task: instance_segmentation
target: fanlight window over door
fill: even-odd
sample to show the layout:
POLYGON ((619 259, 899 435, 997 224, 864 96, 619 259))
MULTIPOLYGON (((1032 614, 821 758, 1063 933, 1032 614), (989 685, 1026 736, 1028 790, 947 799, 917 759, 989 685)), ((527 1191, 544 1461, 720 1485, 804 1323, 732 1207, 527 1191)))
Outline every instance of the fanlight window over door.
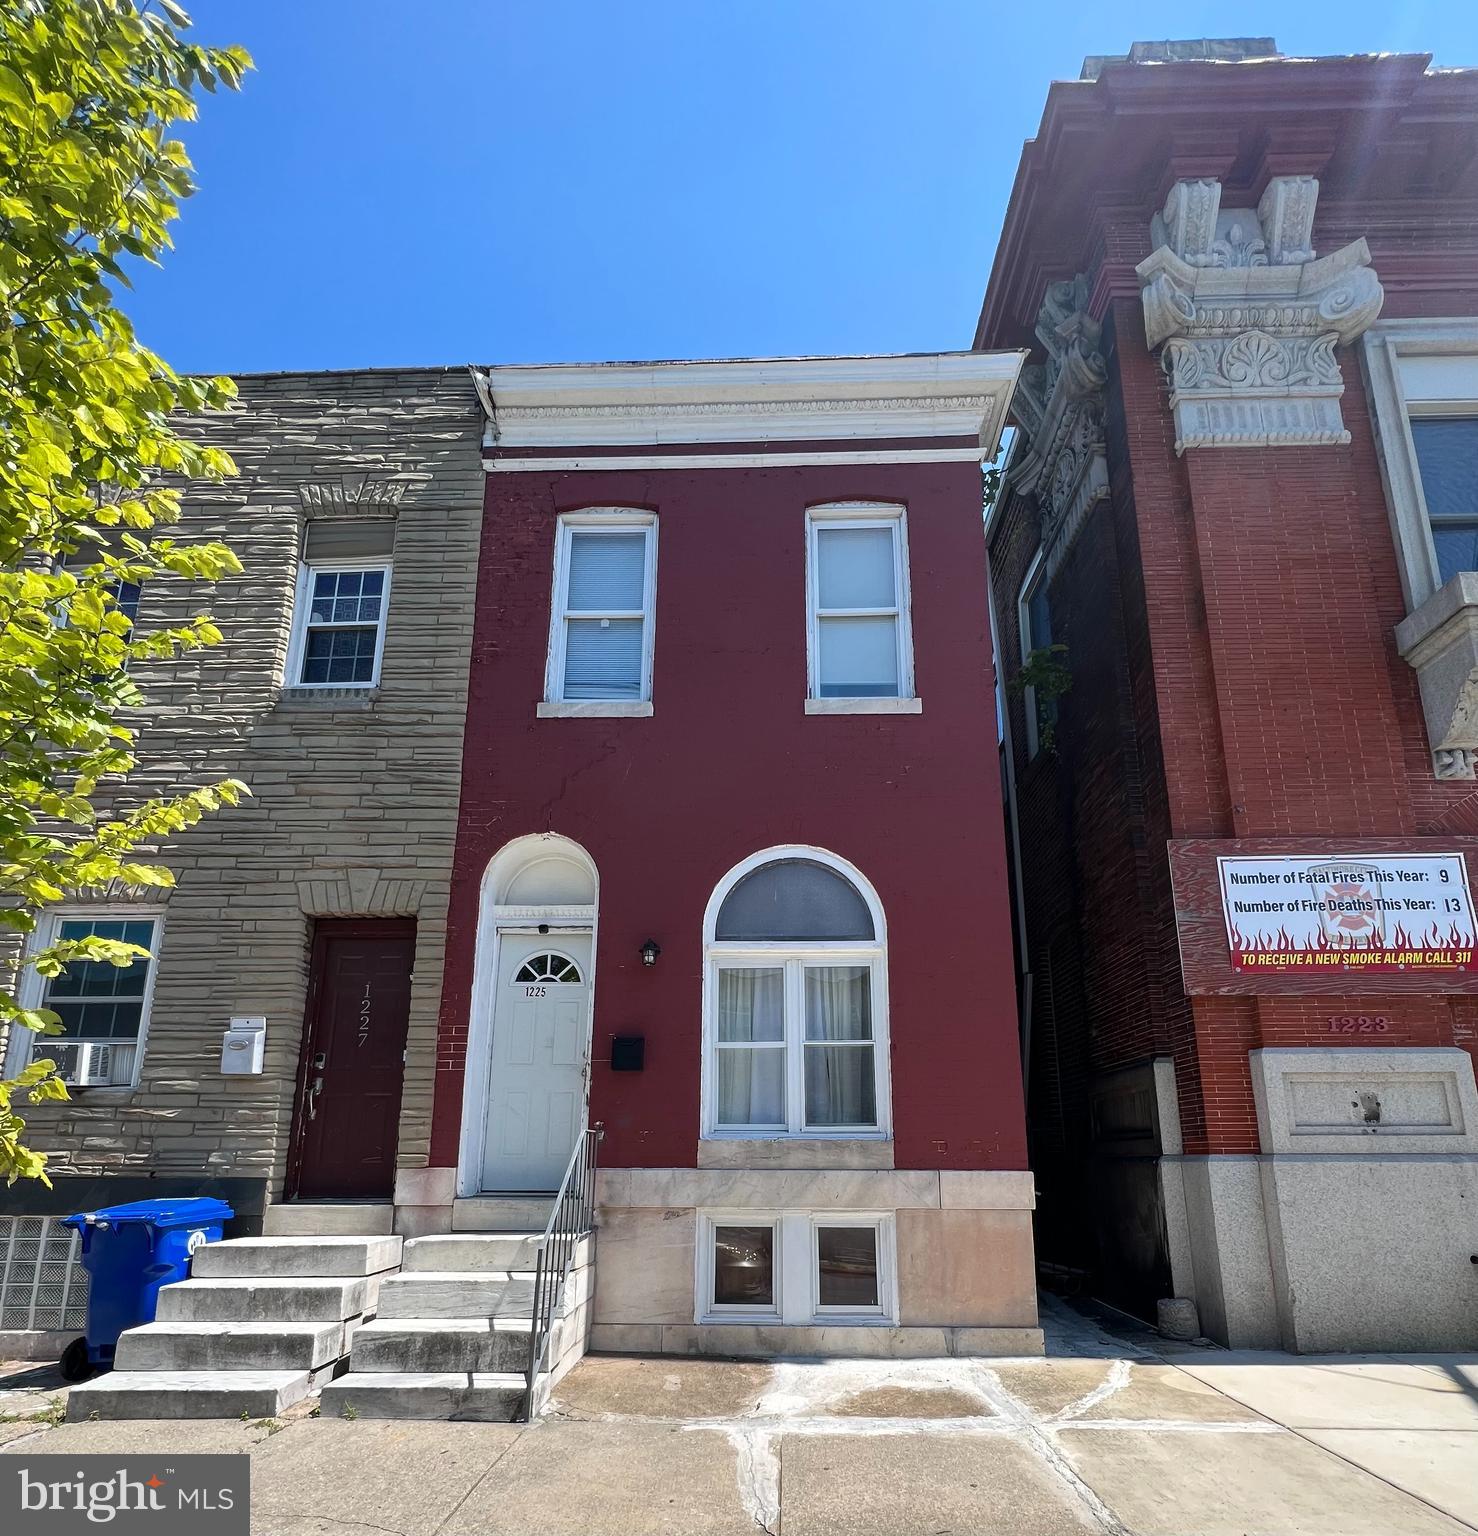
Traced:
POLYGON ((579 984, 582 979, 579 969, 575 962, 557 953, 542 953, 530 957, 522 966, 514 979, 516 983, 554 983, 579 984))
POLYGON ((883 978, 884 946, 871 902, 845 873, 818 858, 780 855, 739 876, 719 905, 711 938, 705 1132, 719 1136, 876 1135, 886 1130, 886 1014, 883 978))

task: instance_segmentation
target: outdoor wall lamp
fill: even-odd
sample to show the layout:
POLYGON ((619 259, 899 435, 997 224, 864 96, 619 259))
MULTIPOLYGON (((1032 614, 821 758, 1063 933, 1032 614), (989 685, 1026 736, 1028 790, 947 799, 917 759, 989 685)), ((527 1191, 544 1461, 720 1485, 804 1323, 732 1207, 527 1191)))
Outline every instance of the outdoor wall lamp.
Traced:
POLYGON ((648 939, 642 944, 640 952, 642 963, 645 967, 653 967, 661 953, 661 948, 654 940, 648 939))

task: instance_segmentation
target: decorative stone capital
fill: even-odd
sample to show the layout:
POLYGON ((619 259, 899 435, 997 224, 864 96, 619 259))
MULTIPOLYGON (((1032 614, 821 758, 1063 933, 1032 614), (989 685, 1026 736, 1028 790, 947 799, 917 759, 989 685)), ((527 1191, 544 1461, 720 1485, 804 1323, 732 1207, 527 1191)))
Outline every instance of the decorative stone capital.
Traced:
POLYGON ((1082 275, 1049 286, 1035 330, 1047 352, 1047 361, 1023 368, 1013 402, 1013 414, 1026 439, 1026 452, 1017 456, 1010 473, 1014 489, 1036 496, 1041 518, 1041 534, 1048 574, 1055 570, 1094 504, 1109 495, 1103 432, 1106 365, 1099 349, 1101 328, 1087 313, 1088 279, 1082 275))
POLYGON ((1363 238, 1324 258, 1316 260, 1311 237, 1319 183, 1311 176, 1273 177, 1256 209, 1222 210, 1220 183, 1208 179, 1177 181, 1151 227, 1156 248, 1138 267, 1149 347, 1163 346, 1162 362, 1169 379, 1177 432, 1176 447, 1321 445, 1349 442, 1338 403, 1344 387, 1334 348, 1354 341, 1378 316, 1384 296, 1363 238))

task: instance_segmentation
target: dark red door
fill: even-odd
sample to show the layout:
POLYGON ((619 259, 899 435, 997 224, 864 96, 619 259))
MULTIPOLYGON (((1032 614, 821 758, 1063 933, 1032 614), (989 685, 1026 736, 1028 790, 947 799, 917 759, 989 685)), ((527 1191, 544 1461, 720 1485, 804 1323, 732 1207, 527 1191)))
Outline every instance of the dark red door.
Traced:
POLYGON ((389 1198, 393 1190, 415 935, 413 919, 324 920, 315 924, 308 1000, 287 1193, 290 1198, 389 1198))

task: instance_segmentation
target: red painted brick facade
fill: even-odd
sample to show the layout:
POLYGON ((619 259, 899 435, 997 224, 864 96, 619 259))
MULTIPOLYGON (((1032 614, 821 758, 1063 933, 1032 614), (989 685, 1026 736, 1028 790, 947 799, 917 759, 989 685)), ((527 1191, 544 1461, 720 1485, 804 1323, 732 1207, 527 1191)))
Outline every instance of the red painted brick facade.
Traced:
POLYGON ((716 883, 753 852, 785 843, 821 846, 852 862, 877 888, 888 922, 894 1138, 898 1168, 1014 1169, 1026 1166, 1007 881, 991 698, 991 662, 979 467, 974 463, 491 474, 489 478, 472 661, 459 836, 450 914, 432 1164, 457 1162, 480 878, 491 857, 515 836, 553 830, 579 843, 594 859, 600 877, 591 1116, 607 1126, 602 1162, 617 1167, 694 1166, 699 1127, 702 916, 716 883), (906 504, 919 715, 806 716, 805 526, 807 506, 853 499, 906 504), (600 506, 644 507, 659 516, 653 717, 642 719, 541 719, 556 521, 561 512, 600 506), (646 1035, 646 1068, 639 1074, 610 1072, 610 1036, 627 1031, 646 1035), (657 966, 644 969, 637 952, 649 936, 662 946, 657 966))
MULTIPOLYGON (((1256 1046, 1330 1044, 1330 1016, 1380 1013, 1393 1027, 1368 1044, 1474 1045, 1478 1000, 1469 996, 1187 996, 1182 983, 1166 847, 1172 839, 1324 837, 1332 851, 1353 838, 1445 835, 1452 847, 1478 848, 1478 796, 1473 785, 1435 779, 1413 669, 1398 656, 1392 630, 1406 614, 1359 359, 1341 351, 1348 446, 1268 449, 1191 448, 1178 458, 1165 376, 1147 346, 1134 264, 1150 253, 1150 222, 1177 177, 1220 177, 1224 207, 1254 207, 1270 175, 1309 174, 1322 180, 1313 243, 1321 255, 1363 235, 1386 294, 1383 317, 1478 315, 1478 192, 1474 81, 1424 75, 1421 57, 1225 65, 1112 66, 1096 81, 1053 86, 1038 138, 1026 146, 976 341, 985 347, 1015 344, 1029 335, 1048 282, 1086 272, 1108 367, 1106 437, 1111 498, 1095 508, 1050 586, 1054 639, 1067 644, 1074 685, 1059 707, 1057 754, 1025 762, 1022 704, 1012 703, 1034 1007, 1029 1122, 1041 1190, 1041 1256, 1095 1271, 1111 1293, 1112 1235, 1090 1196, 1102 1158, 1089 1121, 1090 1087, 1107 1073, 1173 1055, 1185 1153, 1256 1153, 1259 1143, 1247 1053, 1256 1046)), ((1018 663, 1017 596, 1039 536, 1028 497, 1004 505, 991 537, 993 586, 1008 676, 1018 663)), ((1121 1299, 1152 1306, 1153 1293, 1120 1287, 1121 1299)))

